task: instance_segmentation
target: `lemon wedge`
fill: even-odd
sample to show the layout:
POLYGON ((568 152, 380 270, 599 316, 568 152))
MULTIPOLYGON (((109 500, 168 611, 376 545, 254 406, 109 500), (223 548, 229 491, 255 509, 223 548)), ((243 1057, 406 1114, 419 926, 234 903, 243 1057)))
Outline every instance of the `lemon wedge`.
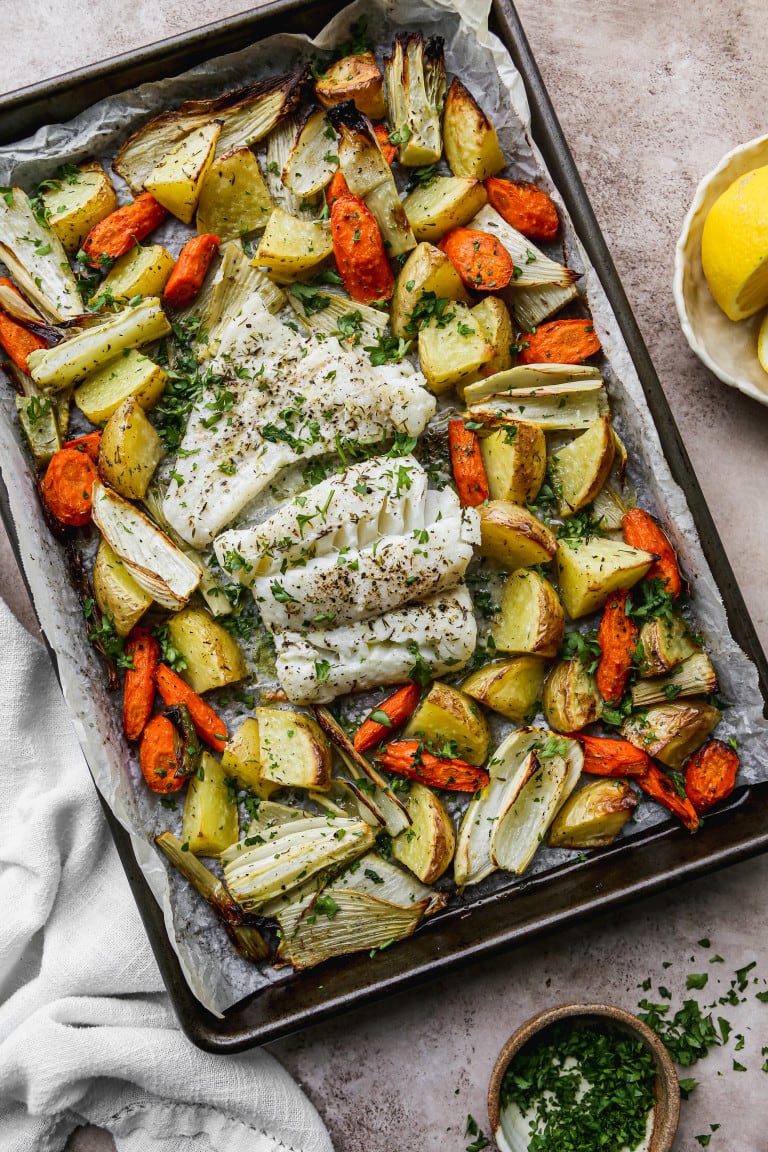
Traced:
POLYGON ((768 312, 763 319, 759 330, 757 342, 757 350, 759 362, 766 373, 768 373, 768 312))
POLYGON ((743 174, 723 192, 710 209, 704 224, 701 249, 702 267, 714 299, 731 320, 740 321, 768 306, 768 165, 743 174))

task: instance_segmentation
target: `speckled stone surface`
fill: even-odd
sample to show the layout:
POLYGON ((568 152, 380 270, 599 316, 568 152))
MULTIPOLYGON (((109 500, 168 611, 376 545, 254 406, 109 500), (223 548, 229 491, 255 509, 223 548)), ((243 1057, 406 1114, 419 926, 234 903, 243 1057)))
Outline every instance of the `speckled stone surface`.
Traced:
MULTIPOLYGON (((690 353, 678 326, 671 290, 674 245, 698 180, 728 149, 765 131, 765 7, 762 0, 700 0, 689 6, 666 0, 645 4, 623 0, 518 0, 521 17, 716 523, 764 646, 768 644, 765 572, 768 567, 768 410, 719 384, 690 353)), ((645 977, 669 989, 677 1003, 684 994, 686 972, 709 972, 709 985, 699 998, 708 1004, 728 992, 735 969, 757 959, 743 1005, 718 1009, 746 1039, 734 1055, 734 1040, 691 1070, 701 1085, 684 1106, 675 1152, 697 1152, 696 1136, 711 1134, 711 1152, 764 1152, 768 1138, 768 1100, 761 1048, 768 1044, 768 1006, 753 1000, 768 973, 764 944, 763 894, 768 880, 768 860, 745 864, 439 979, 425 988, 274 1044, 272 1050, 298 1078, 324 1115, 339 1152, 439 1152, 463 1149, 467 1113, 485 1125, 485 1090, 496 1055, 513 1028, 542 1007, 568 1000, 603 1000, 634 1009, 645 977), (696 945, 709 936, 710 950, 696 945), (734 1059, 748 1070, 733 1071, 734 1059)), ((7 90, 244 9, 239 4, 199 0, 194 9, 171 0, 137 0, 129 7, 114 0, 30 0, 24 7, 1 0, 5 51, 0 87, 7 90)), ((22 616, 31 619, 12 561, 3 550, 0 571, 4 591, 22 616)), ((90 1128, 73 1136, 68 1152, 108 1152, 110 1138, 90 1128)))

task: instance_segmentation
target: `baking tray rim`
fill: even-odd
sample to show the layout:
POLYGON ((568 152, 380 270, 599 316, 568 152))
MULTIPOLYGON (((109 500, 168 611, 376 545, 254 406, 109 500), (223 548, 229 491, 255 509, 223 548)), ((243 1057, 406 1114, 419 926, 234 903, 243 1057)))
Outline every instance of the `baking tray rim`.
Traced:
MULTIPOLYGON (((679 829, 664 825, 649 830, 647 834, 568 869, 569 882, 577 874, 585 878, 577 905, 553 899, 557 870, 479 900, 473 907, 456 908, 426 925, 413 937, 378 958, 376 979, 359 982, 351 991, 343 989, 344 974, 366 965, 364 974, 373 974, 369 958, 350 957, 322 969, 329 994, 307 1007, 291 1007, 298 982, 318 984, 312 972, 261 991, 229 1009, 222 1019, 209 1012, 191 992, 169 939, 162 912, 137 864, 129 835, 99 795, 117 849, 181 1027, 192 1042, 213 1054, 241 1051, 412 986, 473 959, 491 955, 520 942, 768 850, 768 782, 744 788, 724 819, 716 818, 706 839, 691 840, 679 829), (471 914, 473 938, 443 952, 440 940, 432 956, 419 959, 423 945, 464 922, 471 914), (278 999, 278 1012, 264 1020, 241 1020, 255 1004, 278 999), (609 856, 629 859, 634 866, 608 882, 604 863, 609 856), (523 907, 523 916, 498 928, 491 913, 523 907), (642 870, 647 855, 655 862, 666 851, 671 857, 663 869, 642 870), (526 919, 524 906, 537 896, 543 907, 526 919), (415 950, 416 962, 407 963, 415 950)), ((689 504, 703 548, 725 606, 732 634, 756 666, 764 699, 768 706, 768 664, 697 480, 517 14, 511 0, 492 0, 491 26, 507 48, 524 81, 532 112, 531 132, 568 209, 575 230, 597 272, 631 354, 668 463, 689 504)), ((42 125, 48 101, 89 93, 80 109, 105 94, 98 87, 108 82, 110 93, 181 71, 207 57, 234 50, 265 35, 265 25, 296 15, 332 15, 346 5, 335 0, 275 0, 263 6, 0 96, 0 141, 6 142, 30 133, 30 116, 42 125), (7 134, 8 126, 18 122, 21 130, 7 134)), ((29 590, 4 481, 0 487, 0 512, 28 594, 29 590)), ((43 637, 58 676, 57 655, 43 637)))

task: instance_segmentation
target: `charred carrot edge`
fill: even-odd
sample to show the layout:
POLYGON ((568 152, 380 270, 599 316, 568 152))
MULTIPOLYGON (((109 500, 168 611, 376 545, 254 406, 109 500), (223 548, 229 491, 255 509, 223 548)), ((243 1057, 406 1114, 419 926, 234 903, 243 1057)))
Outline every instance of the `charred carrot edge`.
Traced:
POLYGON ((489 775, 487 771, 458 759, 441 758, 424 751, 421 742, 404 740, 387 744, 375 758, 376 764, 390 772, 444 790, 474 792, 488 783, 489 775))
POLYGON ((590 319, 566 319, 553 321, 539 325, 535 332, 525 333, 520 342, 521 350, 517 358, 518 364, 558 363, 563 364, 580 364, 601 350, 601 345, 590 319))
POLYGON ((341 170, 337 169, 325 191, 325 198, 329 209, 331 209, 336 201, 342 197, 347 195, 351 195, 348 184, 341 170))
POLYGON ((165 716, 155 715, 149 721, 144 729, 139 750, 139 764, 146 783, 153 792, 167 793, 179 790, 185 783, 185 779, 176 777, 177 757, 179 735, 171 722, 165 716))
POLYGON ((690 800, 682 798, 670 778, 652 762, 643 774, 635 778, 636 782, 641 789, 679 818, 688 830, 693 833, 697 831, 700 825, 700 819, 690 800))
POLYGON ((527 182, 508 181, 497 177, 489 177, 484 181, 489 204, 501 215, 504 220, 529 239, 548 240, 555 239, 559 230, 559 220, 556 206, 547 193, 534 184, 527 182))
POLYGON ((626 590, 611 594, 605 606, 597 637, 601 652, 596 674, 596 683, 604 699, 610 702, 619 700, 623 694, 632 664, 632 657, 640 631, 626 610, 628 594, 626 590))
POLYGON ((512 257, 495 235, 475 229, 457 227, 446 233, 437 246, 446 254, 466 286, 477 291, 496 291, 508 286, 514 276, 514 263, 512 257))
POLYGON ((192 238, 185 244, 180 253, 164 289, 163 300, 166 305, 179 309, 186 307, 196 298, 202 286, 211 263, 218 250, 220 243, 219 237, 213 234, 202 234, 192 238))
POLYGON ((489 498, 489 487, 480 449, 479 438, 473 430, 467 428, 463 420, 458 419, 449 421, 448 426, 449 451, 453 474, 461 504, 465 506, 476 507, 489 498))
POLYGON ((102 432, 99 430, 93 432, 66 442, 62 447, 66 449, 73 449, 86 454, 95 464, 98 460, 99 451, 102 432))
POLYGON ((223 752, 227 742, 227 732, 225 724, 203 698, 195 692, 167 665, 160 663, 157 668, 155 676, 157 687, 164 702, 168 707, 184 703, 188 708, 198 735, 215 750, 223 752))
POLYGON ((375 125, 374 131, 382 152, 388 164, 392 165, 397 154, 397 147, 390 142, 388 129, 384 124, 375 125))
POLYGON ((573 732, 572 738, 577 740, 582 746, 584 757, 583 771, 590 774, 608 777, 620 777, 624 776, 637 777, 646 772, 653 764, 647 753, 624 740, 616 738, 591 736, 573 732))
MULTIPOLYGON (((48 348, 47 343, 40 337, 0 309, 0 345, 18 368, 27 374, 27 358, 33 350, 48 348)), ((25 299, 14 283, 8 277, 0 277, 0 284, 11 289, 22 299, 25 299)))
POLYGON ((402 726, 410 717, 417 707, 420 696, 420 687, 415 683, 409 682, 380 704, 374 712, 384 714, 389 720, 389 724, 367 717, 354 735, 353 743, 356 750, 361 753, 366 752, 387 737, 393 729, 402 726))
POLYGON ((126 653, 131 659, 133 667, 126 670, 123 699, 123 727, 128 740, 135 740, 139 738, 151 715, 155 697, 155 674, 159 663, 160 649, 157 640, 144 628, 136 627, 131 632, 125 647, 126 653))
POLYGON ((69 526, 81 526, 90 522, 92 510, 92 486, 98 475, 97 468, 88 454, 71 447, 65 447, 56 452, 50 462, 41 483, 41 492, 49 510, 59 523, 69 526))
POLYGON ((146 192, 139 195, 133 202, 118 209, 93 227, 83 243, 82 248, 90 265, 96 267, 114 261, 134 247, 163 222, 169 213, 150 193, 146 192))
POLYGON ((337 267, 350 297, 357 302, 368 304, 390 299, 394 290, 394 280, 379 227, 374 217, 362 200, 350 193, 335 200, 331 209, 331 230, 337 267))
POLYGON ((729 796, 734 789, 739 765, 739 757, 735 750, 719 740, 711 740, 688 761, 685 771, 686 790, 687 796, 697 813, 702 813, 729 796))
POLYGON ((665 591, 672 595, 673 599, 677 598, 682 588, 682 578, 674 550, 666 535, 649 514, 640 508, 632 508, 624 516, 622 522, 622 532, 625 542, 631 546, 653 553, 658 557, 647 574, 646 579, 658 579, 662 581, 665 591))

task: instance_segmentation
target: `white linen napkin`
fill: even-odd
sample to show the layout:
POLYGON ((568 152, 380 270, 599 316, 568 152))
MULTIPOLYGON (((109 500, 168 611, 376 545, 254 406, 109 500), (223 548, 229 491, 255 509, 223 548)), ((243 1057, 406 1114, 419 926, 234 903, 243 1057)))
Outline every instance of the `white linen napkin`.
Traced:
POLYGON ((119 1152, 330 1152, 333 1145, 319 1116, 292 1078, 263 1050, 234 1056, 212 1056, 196 1049, 179 1031, 43 644, 27 633, 0 599, 0 728, 3 750, 0 793, 0 1142, 3 1152, 57 1152, 76 1126, 91 1122, 112 1132, 119 1152))

